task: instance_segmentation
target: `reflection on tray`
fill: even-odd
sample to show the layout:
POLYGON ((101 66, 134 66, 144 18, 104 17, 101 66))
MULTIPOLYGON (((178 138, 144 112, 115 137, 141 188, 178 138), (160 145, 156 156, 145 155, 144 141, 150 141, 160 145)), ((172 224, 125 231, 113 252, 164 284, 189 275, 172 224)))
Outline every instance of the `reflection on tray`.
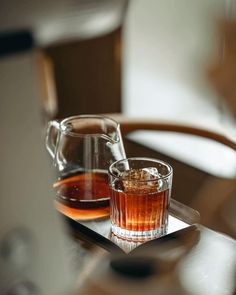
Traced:
MULTIPOLYGON (((144 243, 151 241, 149 240, 148 240, 144 242, 129 241, 122 239, 118 238, 118 237, 111 233, 110 233, 109 237, 112 242, 120 247, 124 252, 128 253, 135 249, 137 247, 144 243)), ((167 235, 185 228, 190 226, 186 223, 170 215, 169 216, 169 221, 167 235)))

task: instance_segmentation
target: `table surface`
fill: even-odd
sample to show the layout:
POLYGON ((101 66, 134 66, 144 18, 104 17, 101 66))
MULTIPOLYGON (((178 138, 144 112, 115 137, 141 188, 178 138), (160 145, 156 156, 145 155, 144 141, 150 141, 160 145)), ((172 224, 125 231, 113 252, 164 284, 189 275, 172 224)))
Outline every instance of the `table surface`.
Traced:
MULTIPOLYGON (((136 289, 133 285, 133 281, 116 274, 111 268, 111 259, 122 254, 121 252, 109 251, 110 247, 105 238, 95 242, 87 237, 80 228, 70 226, 72 239, 68 248, 70 256, 73 262, 74 273, 78 275, 77 282, 82 294, 89 294, 94 287, 97 290, 95 294, 123 294, 127 294, 131 295, 134 290, 134 294, 154 294, 159 291, 163 294, 208 294, 221 295, 236 294, 236 240, 224 234, 211 229, 202 225, 198 224, 184 228, 178 232, 173 232, 166 236, 144 244, 132 251, 128 254, 124 254, 128 264, 130 255, 139 261, 140 255, 145 258, 151 258, 155 266, 172 265, 168 271, 165 268, 165 276, 160 272, 155 272, 136 289), (154 287, 155 292, 151 293, 154 287), (161 290, 157 289, 161 286, 161 290), (100 289, 104 291, 100 293, 100 289)), ((71 219, 66 221, 71 225, 71 219)))
MULTIPOLYGON (((168 275, 169 284, 174 284, 168 291, 160 294, 178 294, 170 292, 181 286, 181 294, 203 294, 226 295, 235 294, 236 270, 236 241, 229 237, 211 230, 201 225, 192 225, 181 230, 143 244, 132 251, 128 254, 124 254, 129 259, 130 256, 137 258, 137 262, 141 258, 151 258, 158 268, 160 264, 171 265, 168 275)), ((78 286, 82 288, 91 284, 91 280, 96 282, 107 281, 101 288, 104 288, 112 282, 107 279, 113 271, 110 267, 110 260, 117 257, 123 257, 120 251, 105 251, 106 244, 100 245, 101 241, 98 243, 93 243, 80 233, 76 235, 74 231, 74 238, 70 248, 70 254, 73 260, 75 271, 78 275, 78 286), (87 280, 90 283, 86 284, 87 280)), ((160 272, 151 276, 155 278, 157 283, 160 278, 160 272)), ((113 278, 115 284, 120 282, 120 276, 113 278)), ((143 285, 146 293, 149 294, 147 286, 143 285)), ((116 294, 127 294, 122 292, 116 294)), ((109 287, 114 289, 114 285, 109 287)), ((131 279, 130 284, 134 282, 131 279)))

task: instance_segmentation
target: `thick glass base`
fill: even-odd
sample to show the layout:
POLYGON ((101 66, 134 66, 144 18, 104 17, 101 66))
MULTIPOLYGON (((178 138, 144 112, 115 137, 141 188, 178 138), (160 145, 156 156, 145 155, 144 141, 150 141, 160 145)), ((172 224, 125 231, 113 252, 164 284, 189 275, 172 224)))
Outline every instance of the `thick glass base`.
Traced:
POLYGON ((154 239, 166 234, 167 232, 167 225, 165 225, 159 228, 151 230, 141 231, 137 231, 124 229, 115 225, 116 224, 112 224, 112 233, 118 237, 122 239, 128 240, 131 241, 144 241, 154 239))

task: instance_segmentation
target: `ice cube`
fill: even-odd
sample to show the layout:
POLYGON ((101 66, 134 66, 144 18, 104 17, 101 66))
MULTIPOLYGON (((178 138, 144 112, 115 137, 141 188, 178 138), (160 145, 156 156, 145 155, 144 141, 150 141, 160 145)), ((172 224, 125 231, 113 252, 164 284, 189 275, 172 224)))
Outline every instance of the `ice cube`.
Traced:
POLYGON ((155 180, 161 177, 161 176, 159 173, 157 168, 153 167, 146 167, 148 168, 137 169, 133 169, 125 171, 122 174, 122 178, 125 180, 135 180, 139 181, 150 180, 155 180))
POLYGON ((158 173, 158 169, 154 167, 146 167, 148 168, 136 169, 131 169, 124 172, 123 171, 122 177, 124 189, 127 192, 136 192, 145 191, 145 192, 157 190, 160 188, 160 184, 157 180, 160 178, 160 174, 158 173))
POLYGON ((157 179, 161 177, 160 173, 159 173, 157 168, 155 167, 149 167, 141 169, 143 172, 145 180, 150 180, 157 179))

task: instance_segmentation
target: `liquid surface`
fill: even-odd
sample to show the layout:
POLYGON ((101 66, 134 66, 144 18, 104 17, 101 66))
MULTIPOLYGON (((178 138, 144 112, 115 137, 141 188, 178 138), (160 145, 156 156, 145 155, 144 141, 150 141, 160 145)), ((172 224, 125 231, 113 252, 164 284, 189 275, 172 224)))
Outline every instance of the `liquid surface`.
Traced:
POLYGON ((101 172, 87 172, 85 173, 80 173, 75 175, 71 175, 58 181, 54 183, 54 187, 56 191, 56 206, 59 211, 68 216, 74 219, 79 219, 83 220, 104 217, 109 215, 110 211, 109 201, 110 199, 109 195, 110 195, 108 183, 108 178, 107 173, 101 172))

